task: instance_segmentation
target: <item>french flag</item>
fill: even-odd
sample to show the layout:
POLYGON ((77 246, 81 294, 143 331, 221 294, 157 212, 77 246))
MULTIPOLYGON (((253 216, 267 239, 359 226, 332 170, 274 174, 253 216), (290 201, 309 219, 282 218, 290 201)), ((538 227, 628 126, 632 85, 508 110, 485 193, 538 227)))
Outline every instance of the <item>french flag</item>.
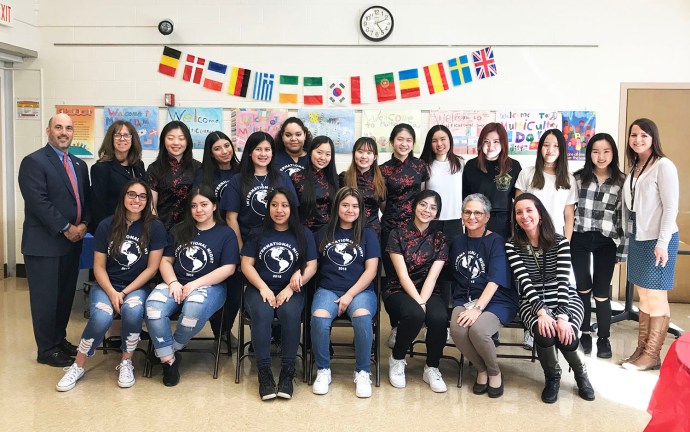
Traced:
POLYGON ((226 78, 227 69, 227 65, 226 65, 212 61, 209 61, 206 72, 204 78, 203 87, 211 90, 220 92, 222 90, 223 84, 226 78))

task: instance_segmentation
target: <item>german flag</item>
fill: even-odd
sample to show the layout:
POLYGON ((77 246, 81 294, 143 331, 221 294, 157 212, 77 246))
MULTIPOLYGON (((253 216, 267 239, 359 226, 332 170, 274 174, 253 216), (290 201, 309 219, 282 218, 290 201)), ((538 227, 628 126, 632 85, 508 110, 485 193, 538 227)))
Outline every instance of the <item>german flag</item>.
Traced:
POLYGON ((165 46, 158 69, 159 73, 167 75, 171 77, 175 76, 181 55, 181 51, 165 46))
POLYGON ((246 97, 251 74, 251 70, 237 67, 232 67, 228 89, 228 94, 242 97, 246 97))

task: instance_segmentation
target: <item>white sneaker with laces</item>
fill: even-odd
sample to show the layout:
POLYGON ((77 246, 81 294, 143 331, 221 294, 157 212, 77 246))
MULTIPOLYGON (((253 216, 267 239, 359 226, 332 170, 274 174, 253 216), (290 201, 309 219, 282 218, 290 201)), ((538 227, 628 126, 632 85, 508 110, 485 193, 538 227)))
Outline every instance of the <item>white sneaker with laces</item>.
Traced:
POLYGON ((134 372, 134 368, 131 359, 127 359, 122 361, 116 368, 119 372, 118 385, 121 388, 129 388, 133 386, 135 382, 134 372))
POLYGON ((392 386, 398 388, 402 388, 406 387, 406 381, 405 372, 406 360, 395 360, 391 354, 389 361, 389 380, 392 386))
POLYGON ((371 397, 372 393, 372 388, 371 386, 372 382, 370 377, 370 373, 364 371, 354 372, 354 381, 356 385, 356 396, 360 398, 366 398, 371 397))
POLYGON ((332 380, 331 375, 331 371, 328 367, 327 369, 318 369, 316 378, 312 386, 312 390, 314 394, 321 395, 327 394, 329 390, 329 385, 332 380))
POLYGON ((65 374, 56 386, 57 391, 64 392, 68 391, 74 388, 78 380, 82 378, 86 370, 77 366, 75 362, 67 368, 63 368, 66 372, 65 374))
POLYGON ((391 332, 387 340, 387 343, 388 347, 392 349, 395 346, 397 334, 397 327, 391 327, 391 332))
POLYGON ((533 348, 533 338, 529 331, 525 330, 524 332, 523 345, 523 349, 528 350, 532 350, 533 348))
POLYGON ((425 365, 423 375, 423 381, 429 384, 432 390, 437 393, 442 393, 447 391, 447 387, 438 368, 433 367, 429 367, 425 365))

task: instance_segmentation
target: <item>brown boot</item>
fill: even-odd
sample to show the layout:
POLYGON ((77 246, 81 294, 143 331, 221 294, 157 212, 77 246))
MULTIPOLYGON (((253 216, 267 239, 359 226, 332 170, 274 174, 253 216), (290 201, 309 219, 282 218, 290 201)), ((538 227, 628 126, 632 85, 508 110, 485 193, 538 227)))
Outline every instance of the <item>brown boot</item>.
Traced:
POLYGON ((644 351, 649 332, 650 318, 649 314, 639 309, 639 320, 638 339, 638 343, 637 347, 633 353, 628 357, 624 359, 619 361, 620 366, 621 364, 633 362, 639 358, 644 351))
POLYGON ((638 359, 632 362, 627 362, 623 364, 624 369, 643 371, 653 369, 658 369, 661 365, 660 351, 663 345, 670 322, 670 317, 666 316, 651 317, 649 334, 644 351, 638 359))

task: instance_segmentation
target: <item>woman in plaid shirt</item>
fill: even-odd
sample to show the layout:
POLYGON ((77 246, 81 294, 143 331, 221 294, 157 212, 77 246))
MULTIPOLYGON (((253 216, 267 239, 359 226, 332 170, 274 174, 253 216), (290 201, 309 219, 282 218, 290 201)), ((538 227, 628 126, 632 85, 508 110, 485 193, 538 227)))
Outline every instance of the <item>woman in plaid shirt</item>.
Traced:
POLYGON ((591 297, 593 293, 596 304, 597 328, 597 357, 610 359, 612 355, 610 342, 611 306, 609 289, 615 265, 625 259, 626 243, 622 223, 622 185, 625 177, 619 168, 619 159, 616 145, 613 138, 607 133, 598 133, 591 138, 587 147, 584 167, 575 173, 578 194, 574 230, 571 241, 571 253, 578 294, 583 301, 585 314, 580 329, 583 333, 580 341, 585 354, 591 353, 592 342, 590 322, 591 318, 591 297), (593 256, 593 272, 590 271, 593 256))

